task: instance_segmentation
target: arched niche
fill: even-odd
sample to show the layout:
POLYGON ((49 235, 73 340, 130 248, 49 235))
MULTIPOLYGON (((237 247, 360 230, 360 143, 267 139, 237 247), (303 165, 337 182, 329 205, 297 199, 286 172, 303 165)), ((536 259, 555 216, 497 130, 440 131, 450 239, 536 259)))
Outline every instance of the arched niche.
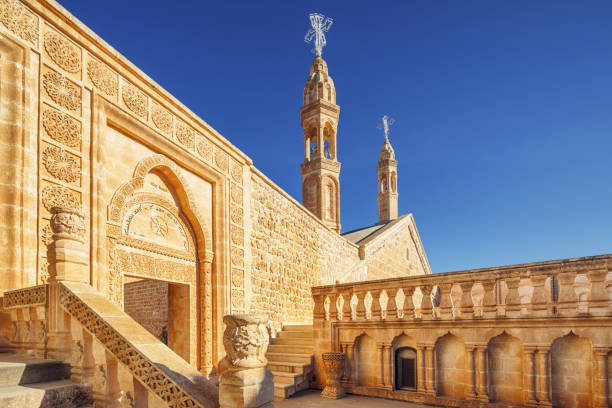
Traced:
POLYGON ((553 406, 563 408, 591 407, 593 397, 592 380, 593 376, 592 345, 590 340, 571 333, 554 341, 551 348, 551 382, 553 406))
POLYGON ((377 363, 378 361, 376 353, 376 343, 373 338, 364 333, 357 338, 355 343, 357 352, 356 355, 357 355, 355 371, 357 372, 357 381, 360 386, 367 386, 374 387, 378 384, 378 380, 380 375, 380 370, 377 363))
POLYGON ((489 383, 490 390, 489 395, 491 401, 496 402, 506 402, 521 405, 524 403, 523 385, 523 346, 519 339, 504 332, 490 340, 487 347, 488 355, 489 383))
POLYGON ((466 394, 466 353, 464 341, 456 336, 449 333, 438 339, 435 346, 437 378, 438 380, 437 387, 439 395, 457 398, 465 398, 466 394))
POLYGON ((418 380, 417 361, 419 357, 416 350, 416 340, 413 338, 403 333, 392 340, 392 345, 394 360, 393 373, 394 385, 394 389, 410 390, 412 391, 416 390, 418 380))
POLYGON ((169 304, 168 323, 168 345, 186 360, 198 368, 212 364, 212 341, 205 341, 205 332, 213 328, 213 312, 200 309, 207 297, 213 298, 212 275, 212 239, 207 233, 206 220, 201 214, 180 168, 164 156, 154 155, 139 162, 135 169, 133 178, 119 187, 108 206, 107 235, 108 263, 108 297, 120 304, 124 301, 124 283, 136 284, 140 282, 164 282, 168 284, 169 304))

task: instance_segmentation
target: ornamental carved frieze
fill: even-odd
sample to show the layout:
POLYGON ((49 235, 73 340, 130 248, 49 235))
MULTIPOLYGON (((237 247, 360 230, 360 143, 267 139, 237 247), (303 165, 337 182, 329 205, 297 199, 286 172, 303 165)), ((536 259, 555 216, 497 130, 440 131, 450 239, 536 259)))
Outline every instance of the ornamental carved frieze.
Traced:
POLYGON ((102 63, 92 58, 88 58, 87 67, 87 73, 90 80, 94 86, 109 96, 114 97, 118 94, 118 76, 102 63))
POLYGON ((77 112, 80 111, 81 103, 81 88, 76 85, 64 76, 54 71, 48 71, 43 76, 43 86, 46 92, 53 101, 59 105, 69 110, 77 112))
POLYGON ((223 342, 229 362, 233 368, 253 368, 264 367, 267 363, 266 354, 269 343, 269 335, 266 327, 267 317, 260 315, 227 315, 222 319, 226 326, 223 336, 223 342))
POLYGON ((195 264, 187 264, 178 262, 168 259, 164 259, 146 254, 130 252, 120 249, 116 249, 116 254, 119 271, 124 274, 164 280, 174 282, 196 283, 195 264))
POLYGON ((58 179, 68 183, 73 183, 79 179, 81 174, 80 162, 78 158, 68 153, 63 149, 53 146, 48 146, 44 148, 42 156, 42 161, 45 168, 49 174, 58 179))
POLYGON ((235 160, 231 160, 231 166, 230 170, 231 178, 236 182, 241 184, 243 179, 243 172, 242 165, 236 161, 235 160))
POLYGON ((241 248, 232 246, 230 251, 231 265, 240 268, 244 267, 244 250, 241 248))
POLYGON ((243 191, 241 187, 235 184, 231 184, 230 194, 231 202, 241 205, 243 204, 243 191))
POLYGON ((227 154, 223 151, 219 149, 215 149, 215 162, 219 169, 223 171, 223 172, 227 172, 229 167, 229 158, 227 154))
POLYGON ((17 0, 0 0, 0 22, 9 30, 14 33, 22 39, 37 47, 38 44, 38 18, 31 12, 27 9, 17 0))
POLYGON ((237 205, 235 204, 231 204, 230 207, 230 217, 232 221, 236 224, 242 225, 243 219, 243 209, 237 205))
POLYGON ((243 229, 235 225, 231 225, 230 230, 231 239, 232 243, 239 246, 243 246, 244 242, 244 233, 243 229))
POLYGON ((41 229, 40 235, 40 239, 42 243, 44 246, 48 246, 52 241, 52 237, 53 233, 49 224, 45 222, 44 226, 41 229))
POLYGON ((173 118, 171 113, 167 110, 156 103, 152 103, 151 110, 151 118, 155 126, 161 131, 166 134, 172 134, 173 118))
POLYGON ((176 137, 179 142, 184 146, 190 149, 194 148, 195 135, 195 131, 191 127, 185 123, 177 120, 176 127, 176 137))
POLYGON ((79 122, 68 115, 47 106, 43 111, 42 120, 43 127, 50 138, 71 148, 79 150, 81 142, 81 127, 79 122))
POLYGON ((10 291, 4 293, 3 306, 5 308, 25 307, 45 305, 47 300, 46 291, 46 286, 42 285, 10 291))
POLYGON ((49 279, 49 264, 47 259, 45 258, 41 258, 40 261, 40 267, 39 271, 40 275, 39 276, 39 283, 44 284, 48 283, 49 279))
POLYGON ((213 147, 212 143, 208 140, 202 137, 199 137, 197 143, 197 152, 202 158, 205 162, 210 163, 212 160, 213 151, 213 147))
POLYGON ((244 271, 239 269, 234 269, 233 267, 231 274, 231 278, 232 284, 234 287, 241 288, 244 286, 244 271))
POLYGON ((129 110, 139 117, 142 118, 146 118, 148 109, 147 102, 147 98, 145 94, 134 86, 127 83, 124 83, 122 87, 122 97, 123 101, 129 110))
POLYGON ((52 31, 47 31, 44 36, 44 48, 50 58, 61 68, 70 73, 78 73, 81 69, 81 53, 79 48, 59 34, 52 31))
POLYGON ((81 199, 79 194, 61 186, 53 185, 48 185, 42 189, 42 203, 45 209, 50 212, 52 207, 56 206, 74 208, 81 208, 81 199))

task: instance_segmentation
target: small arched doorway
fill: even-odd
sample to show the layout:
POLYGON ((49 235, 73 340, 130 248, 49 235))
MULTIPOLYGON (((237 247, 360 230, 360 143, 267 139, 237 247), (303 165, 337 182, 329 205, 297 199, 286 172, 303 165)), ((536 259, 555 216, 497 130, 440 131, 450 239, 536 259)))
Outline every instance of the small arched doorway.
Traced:
POLYGON ((408 347, 403 347, 396 350, 395 355, 395 372, 396 376, 395 383, 397 389, 406 390, 415 390, 417 382, 417 354, 415 349, 408 347))

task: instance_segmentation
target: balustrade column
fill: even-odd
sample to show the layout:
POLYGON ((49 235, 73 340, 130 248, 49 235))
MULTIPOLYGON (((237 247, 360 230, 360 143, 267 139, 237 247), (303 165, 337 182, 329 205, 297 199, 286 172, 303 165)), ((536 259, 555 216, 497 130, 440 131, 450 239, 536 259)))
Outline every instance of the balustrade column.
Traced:
POLYGON ((477 385, 478 400, 489 401, 488 393, 487 378, 487 353, 486 346, 476 346, 477 350, 477 364, 478 368, 477 385))
POLYGON ((553 406, 549 397, 548 386, 549 382, 547 366, 547 361, 548 353, 550 349, 546 347, 539 348, 536 350, 537 368, 537 396, 540 406, 553 406))
POLYGON ((366 318, 365 297, 365 296, 367 292, 362 291, 354 293, 357 297, 356 314, 356 320, 365 320, 366 318))
POLYGON ((134 403, 134 408, 148 408, 148 391, 146 387, 139 381, 134 376, 133 380, 134 398, 135 405, 134 403))
POLYGON ((337 297, 335 293, 333 293, 328 295, 330 301, 329 310, 329 320, 331 321, 335 321, 338 319, 337 306, 337 297))
POLYGON ((574 282, 577 275, 573 272, 563 272, 558 275, 559 288, 558 311, 560 315, 565 316, 577 314, 577 297, 574 288, 574 282))
POLYGON ((30 314, 34 317, 34 321, 35 349, 35 356, 39 358, 46 358, 47 356, 48 326, 46 318, 46 309, 44 306, 32 307, 30 314))
POLYGON ((31 355, 35 353, 36 343, 34 334, 35 328, 35 322, 30 312, 30 308, 25 307, 20 309, 22 316, 24 325, 22 342, 22 346, 23 350, 26 354, 31 355))
POLYGON ((452 283, 439 283, 440 293, 440 304, 439 308, 440 312, 440 319, 448 320, 452 318, 452 306, 450 294, 452 286, 452 283))
POLYGON ((425 350, 423 346, 417 344, 416 348, 417 354, 416 364, 417 372, 417 392, 425 392, 426 388, 425 383, 425 350))
POLYGON ((496 281, 492 280, 489 280, 481 282, 483 286, 484 291, 483 304, 483 317, 488 319, 492 319, 496 318, 497 314, 497 305, 495 289, 496 287, 496 281))
POLYGON ((375 289, 377 290, 371 290, 370 292, 372 297, 371 312, 371 319, 374 320, 381 320, 382 318, 382 312, 380 304, 380 300, 381 290, 375 289))
POLYGON ((404 300, 403 311, 403 320, 413 320, 415 317, 413 300, 412 297, 414 293, 415 287, 410 287, 408 288, 404 288, 403 291, 405 296, 404 300))
POLYGON ((537 274, 530 277, 531 284, 533 288, 533 294, 531 300, 531 304, 529 308, 530 312, 534 317, 543 317, 549 314, 548 300, 550 297, 547 292, 545 287, 545 283, 547 276, 543 274, 537 274))
POLYGON ((313 293, 312 297, 313 297, 314 304, 313 313, 313 318, 315 322, 318 321, 324 320, 325 316, 325 309, 324 307, 325 297, 324 295, 319 293, 315 294, 313 293))
POLYGON ((607 315, 609 308, 609 301, 605 286, 605 281, 608 271, 604 268, 591 270, 587 274, 587 275, 591 283, 591 289, 589 305, 589 313, 596 315, 607 315))
POLYGON ((394 352, 392 344, 386 344, 386 354, 387 368, 388 366, 387 373, 387 377, 386 388, 392 390, 395 379, 394 378, 394 352))
POLYGON ((73 382, 80 384, 92 384, 94 380, 94 374, 95 362, 93 354, 93 338, 85 329, 81 329, 80 335, 73 342, 71 361, 71 373, 70 377, 73 382))
POLYGON ((436 384, 435 377, 436 373, 435 366, 436 361, 435 356, 435 348, 432 344, 432 346, 427 346, 426 352, 427 360, 426 359, 427 365, 427 383, 428 381, 427 389, 427 393, 432 395, 436 395, 436 384))
POLYGON ((342 293, 342 296, 344 301, 342 307, 342 317, 343 321, 348 321, 352 320, 351 299, 351 294, 349 293, 342 293))
POLYGON ((388 301, 386 311, 386 315, 385 320, 396 320, 399 318, 397 309, 396 298, 398 290, 392 289, 387 290, 388 297, 388 301))
POLYGON ((460 313, 460 317, 463 319, 472 319, 474 316, 474 308, 473 301, 471 293, 473 286, 474 282, 462 282, 460 285, 462 291, 460 313))
POLYGON ((607 408, 609 407, 607 395, 607 385, 608 379, 607 366, 607 362, 609 350, 606 348, 595 348, 596 370, 596 400, 595 407, 600 408, 607 408))
POLYGON ((476 399, 477 393, 477 383, 476 379, 477 373, 477 366, 476 347, 473 345, 467 345, 468 357, 468 380, 467 385, 468 389, 467 394, 467 399, 473 400, 476 399))
POLYGON ((123 394, 119 380, 118 365, 118 361, 108 350, 106 353, 106 367, 107 383, 106 406, 108 408, 122 408, 122 400, 123 394))
POLYGON ((506 317, 511 318, 516 318, 520 317, 521 311, 521 303, 519 294, 518 290, 520 281, 519 275, 514 277, 510 277, 505 280, 508 290, 506 309, 506 317))
POLYGON ((537 348, 532 346, 525 346, 524 349, 523 361, 524 381, 525 386, 524 389, 526 405, 537 405, 536 396, 536 384, 537 378, 536 374, 537 370, 536 365, 536 352, 537 348))
POLYGON ((420 307, 421 309, 421 319, 426 320, 433 320, 433 309, 431 299, 431 294, 433 287, 430 285, 425 285, 420 287, 422 292, 423 296, 420 307))

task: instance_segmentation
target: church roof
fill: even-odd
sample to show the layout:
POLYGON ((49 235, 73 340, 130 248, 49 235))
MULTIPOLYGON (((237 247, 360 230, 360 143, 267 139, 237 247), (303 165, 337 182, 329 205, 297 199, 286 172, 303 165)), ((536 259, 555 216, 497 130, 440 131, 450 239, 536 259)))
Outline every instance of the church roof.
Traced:
POLYGON ((406 216, 405 215, 393 220, 381 222, 370 226, 357 229, 343 233, 342 236, 351 242, 357 245, 361 244, 367 239, 368 241, 381 234, 406 216))

